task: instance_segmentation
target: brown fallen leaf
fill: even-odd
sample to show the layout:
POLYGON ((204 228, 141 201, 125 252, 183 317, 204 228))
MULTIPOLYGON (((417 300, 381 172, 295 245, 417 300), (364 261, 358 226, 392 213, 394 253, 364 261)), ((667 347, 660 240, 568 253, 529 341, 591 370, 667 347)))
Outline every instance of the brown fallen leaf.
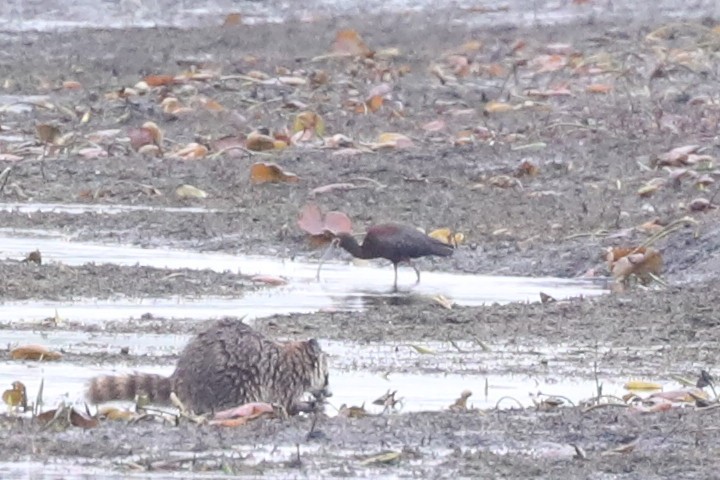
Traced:
POLYGON ((718 208, 717 205, 712 204, 710 201, 704 198, 694 198, 688 205, 688 210, 696 212, 705 211, 718 208))
POLYGON ((352 190, 358 188, 355 184, 349 183, 335 183, 321 186, 314 189, 310 191, 309 195, 312 197, 322 194, 329 193, 335 191, 343 191, 352 190))
POLYGON ((14 381, 12 384, 12 388, 3 392, 2 397, 3 401, 9 406, 13 408, 18 407, 24 412, 27 408, 27 397, 25 385, 19 381, 14 381))
POLYGON ((47 347, 40 345, 30 345, 19 346, 10 351, 10 358, 14 360, 28 360, 51 361, 60 359, 63 355, 61 353, 49 350, 47 347))
POLYGON ((289 282, 286 279, 279 277, 268 275, 256 275, 251 277, 251 281, 255 283, 260 283, 275 286, 285 285, 289 282))
POLYGON ((439 119, 427 123, 422 126, 422 129, 429 132, 439 132, 445 130, 447 126, 445 120, 439 119))
POLYGON ((138 414, 132 411, 126 409, 122 409, 112 406, 101 406, 98 410, 98 417, 106 419, 112 421, 131 421, 136 419, 140 416, 138 414))
POLYGON ((148 86, 152 87, 167 86, 175 84, 175 77, 171 75, 147 75, 143 80, 148 86))
POLYGON ((308 131, 312 132, 319 137, 324 136, 325 124, 321 116, 314 112, 310 111, 304 111, 296 115, 292 128, 293 133, 308 131))
POLYGON ((208 153, 208 149, 206 146, 196 143, 192 142, 177 151, 173 155, 173 157, 182 159, 186 160, 195 159, 201 159, 206 157, 208 153))
POLYGON ((315 204, 306 204, 301 210, 297 222, 298 227, 305 232, 311 235, 322 235, 324 232, 324 218, 319 206, 315 204))
POLYGON ((55 144, 61 135, 60 129, 56 126, 48 124, 36 124, 35 127, 37 135, 41 142, 48 144, 55 144))
POLYGON ((646 184, 639 188, 637 192, 639 196, 645 198, 649 197, 666 184, 666 179, 662 178, 654 178, 647 182, 646 184))
POLYGON ((326 213, 324 220, 323 230, 332 234, 335 235, 342 233, 351 233, 351 221, 345 213, 337 211, 331 211, 326 213))
POLYGON ((268 135, 255 131, 248 135, 245 142, 245 146, 248 150, 257 151, 263 151, 272 150, 276 148, 276 142, 274 138, 268 135))
POLYGON ((677 147, 663 154, 658 155, 655 163, 657 167, 670 166, 681 166, 686 165, 689 155, 694 153, 701 148, 699 145, 685 145, 687 146, 677 147))
POLYGON ((255 184, 272 183, 278 183, 282 182, 287 183, 295 183, 299 182, 299 177, 293 173, 285 171, 278 165, 274 163, 264 162, 259 162, 252 165, 250 171, 250 176, 251 182, 255 184))
POLYGON ((618 247, 609 249, 606 257, 613 277, 618 281, 626 281, 630 275, 635 275, 640 279, 642 283, 648 283, 652 281, 654 276, 659 275, 663 267, 663 260, 661 255, 658 251, 648 248, 621 248, 618 247))
POLYGON ((352 29, 344 29, 337 32, 335 39, 332 45, 332 52, 338 54, 363 57, 370 57, 373 53, 365 43, 358 32, 352 29))
POLYGON ((593 94, 605 94, 609 93, 613 89, 612 85, 604 84, 591 84, 586 87, 585 92, 593 94))
POLYGON ((221 26, 224 28, 236 26, 242 24, 242 15, 239 13, 229 13, 225 18, 221 26))
POLYGON ((360 462, 360 465, 387 464, 398 462, 402 455, 401 452, 390 451, 369 457, 360 462))
POLYGON ((85 429, 93 428, 99 425, 99 421, 97 417, 91 417, 84 413, 79 412, 74 407, 68 406, 61 406, 61 407, 38 414, 35 419, 39 425, 45 425, 52 421, 61 421, 63 426, 66 427, 70 425, 79 427, 85 429))
POLYGON ((449 406, 449 410, 457 412, 463 412, 468 410, 467 403, 468 398, 473 394, 470 390, 464 390, 461 394, 459 398, 455 400, 453 404, 449 406))
POLYGON ((128 130, 128 136, 130 140, 131 147, 138 152, 143 146, 150 145, 154 145, 161 149, 164 135, 163 133, 157 125, 153 122, 145 122, 141 128, 133 128, 128 130))
POLYGON ((555 298, 541 291, 539 294, 540 295, 541 303, 544 304, 553 303, 557 301, 555 298))
POLYGON ((347 406, 346 404, 342 404, 338 411, 338 416, 350 418, 362 418, 368 416, 369 414, 365 408, 364 403, 360 406, 347 406))
POLYGON ((378 141, 370 146, 371 150, 388 149, 402 149, 411 148, 413 144, 412 140, 405 135, 398 133, 381 133, 378 137, 378 141))
POLYGON ((483 110, 487 113, 502 113, 509 112, 514 110, 514 106, 510 104, 504 102, 496 101, 490 101, 485 105, 483 110))
POLYGON ((208 423, 211 425, 229 427, 235 427, 245 425, 250 421, 262 417, 274 416, 275 412, 272 404, 261 402, 253 402, 230 409, 218 412, 214 416, 208 423))
POLYGON ((38 265, 42 265, 42 255, 40 251, 36 249, 36 250, 33 251, 27 254, 27 256, 23 259, 22 263, 34 263, 38 265))

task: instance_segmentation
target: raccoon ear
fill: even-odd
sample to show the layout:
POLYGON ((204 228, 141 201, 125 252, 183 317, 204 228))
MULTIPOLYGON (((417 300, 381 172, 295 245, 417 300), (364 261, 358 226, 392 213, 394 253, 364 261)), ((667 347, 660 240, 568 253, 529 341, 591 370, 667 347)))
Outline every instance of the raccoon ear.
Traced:
POLYGON ((318 341, 314 338, 307 341, 308 345, 315 351, 320 352, 321 350, 321 348, 318 341))

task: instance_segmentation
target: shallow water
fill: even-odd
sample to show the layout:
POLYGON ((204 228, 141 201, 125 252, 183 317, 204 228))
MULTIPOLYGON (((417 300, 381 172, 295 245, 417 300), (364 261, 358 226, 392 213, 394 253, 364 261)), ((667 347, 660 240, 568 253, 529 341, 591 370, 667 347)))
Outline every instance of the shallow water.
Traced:
MULTIPOLYGON (((575 404, 593 397, 597 391, 595 379, 574 377, 568 371, 568 376, 514 374, 500 375, 489 373, 446 374, 434 373, 391 373, 386 375, 364 370, 350 370, 331 368, 331 389, 334 395, 330 398, 327 413, 333 417, 343 404, 358 406, 363 405, 371 413, 380 413, 383 407, 371 404, 388 391, 397 391, 396 398, 403 399, 398 409, 403 412, 444 410, 456 400, 464 390, 473 391, 467 404, 480 409, 528 407, 533 405, 533 397, 539 394, 565 397, 575 404)), ((136 371, 169 375, 173 369, 172 365, 157 366, 157 362, 131 367, 120 365, 80 366, 65 362, 28 362, 0 362, 0 386, 8 386, 15 381, 22 381, 26 386, 29 400, 34 401, 43 378, 43 400, 48 409, 62 401, 82 403, 87 382, 94 376, 105 374, 121 374, 136 371)), ((626 393, 622 387, 628 379, 612 378, 601 378, 603 393, 619 396, 626 393)), ((666 381, 665 385, 672 385, 673 381, 666 381)))
MULTIPOLYGON (((220 25, 227 13, 240 13, 244 24, 274 23, 289 20, 309 21, 341 15, 356 15, 419 11, 435 8, 437 4, 429 0, 368 0, 362 3, 346 0, 307 0, 301 3, 278 0, 197 0, 121 0, 98 2, 87 0, 62 1, 58 0, 10 0, 0 4, 0 32, 64 31, 82 28, 151 28, 159 26, 186 28, 220 25)), ((693 18, 716 15, 720 9, 714 0, 697 0, 693 2, 679 2, 675 0, 659 0, 652 2, 623 2, 595 1, 582 4, 566 0, 487 0, 480 3, 472 0, 455 0, 444 4, 445 8, 458 12, 462 22, 476 26, 505 25, 542 25, 617 18, 627 19, 638 18, 652 19, 693 18)))
MULTIPOLYGON (((200 207, 165 207, 145 205, 99 204, 43 203, 10 202, 0 203, 0 211, 26 214, 30 214, 38 212, 47 213, 59 213, 73 215, 84 214, 89 213, 101 215, 112 215, 131 212, 144 211, 149 211, 167 213, 197 213, 201 214, 217 212, 219 210, 200 207)), ((2 97, 0 97, 0 106, 2 101, 2 97)))
POLYGON ((601 286, 588 281, 545 278, 487 276, 424 271, 419 285, 414 285, 415 275, 411 268, 399 268, 399 292, 392 291, 393 269, 387 262, 375 262, 359 267, 346 263, 328 262, 323 266, 320 281, 316 281, 317 263, 257 256, 238 256, 220 253, 208 253, 160 248, 144 248, 122 245, 107 245, 69 241, 62 238, 0 234, 0 258, 22 259, 30 250, 41 250, 44 262, 57 262, 69 265, 110 263, 123 266, 141 266, 175 269, 208 269, 219 272, 232 271, 247 275, 270 275, 287 279, 287 285, 262 290, 237 299, 189 299, 185 298, 100 301, 81 299, 66 303, 44 302, 27 302, 7 303, 0 314, 0 320, 47 318, 57 308, 61 315, 80 321, 89 321, 94 317, 99 319, 122 318, 133 313, 149 313, 171 317, 218 317, 231 311, 236 315, 246 315, 251 318, 279 313, 308 312, 319 310, 355 310, 375 301, 426 302, 439 294, 460 305, 468 306, 519 301, 537 301, 541 291, 558 299, 574 296, 591 296, 607 293, 601 286))

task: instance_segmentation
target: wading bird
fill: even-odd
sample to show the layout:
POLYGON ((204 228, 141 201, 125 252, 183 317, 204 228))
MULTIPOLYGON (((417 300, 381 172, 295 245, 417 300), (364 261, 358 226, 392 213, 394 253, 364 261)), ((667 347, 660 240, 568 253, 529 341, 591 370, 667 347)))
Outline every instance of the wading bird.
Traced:
POLYGON ((393 223, 374 225, 367 232, 361 245, 357 241, 350 233, 338 233, 323 256, 318 267, 317 276, 318 280, 323 261, 328 255, 333 246, 338 245, 355 257, 362 259, 384 258, 390 260, 393 264, 395 273, 394 288, 397 289, 397 271, 398 263, 405 262, 412 266, 417 276, 416 285, 420 280, 420 270, 412 263, 411 259, 432 255, 441 256, 449 256, 453 254, 454 248, 450 245, 429 236, 410 226, 393 223))

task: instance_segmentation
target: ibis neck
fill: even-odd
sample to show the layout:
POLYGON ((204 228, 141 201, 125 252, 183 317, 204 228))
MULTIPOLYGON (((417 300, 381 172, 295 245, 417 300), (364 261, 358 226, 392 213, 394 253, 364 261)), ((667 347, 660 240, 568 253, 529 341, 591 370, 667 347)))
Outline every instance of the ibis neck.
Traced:
POLYGON ((362 259, 367 259, 372 257, 367 255, 363 248, 357 241, 354 237, 349 236, 344 238, 341 244, 342 248, 348 252, 354 257, 362 259))

